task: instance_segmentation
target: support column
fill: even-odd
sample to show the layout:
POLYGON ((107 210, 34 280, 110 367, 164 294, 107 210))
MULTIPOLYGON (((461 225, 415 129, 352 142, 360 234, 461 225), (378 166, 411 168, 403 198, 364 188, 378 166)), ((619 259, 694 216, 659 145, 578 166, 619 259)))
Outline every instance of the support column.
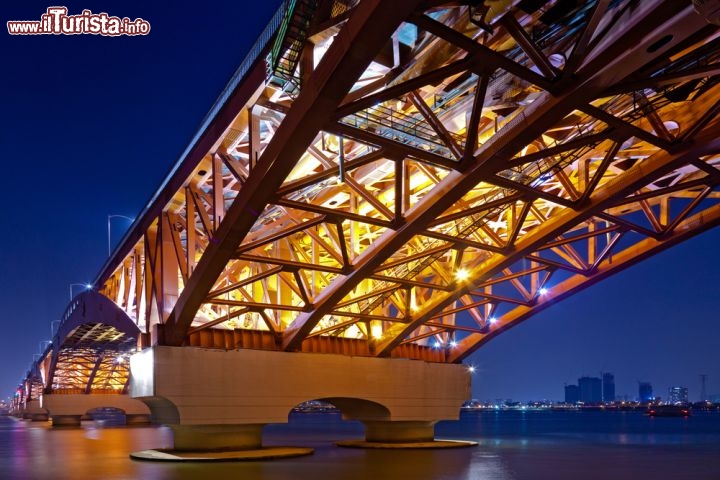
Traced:
POLYGON ((33 421, 47 421, 49 418, 48 411, 41 406, 40 400, 36 399, 27 401, 25 408, 22 413, 22 418, 27 419, 33 421))
POLYGON ((147 425, 151 424, 151 418, 150 414, 125 414, 126 421, 126 425, 147 425))
POLYGON ((174 443, 174 449, 180 451, 196 451, 241 450, 261 449, 262 445, 262 429, 265 424, 213 425, 177 425, 169 425, 173 433, 174 443))
POLYGON ((431 442, 434 440, 434 428, 435 422, 391 421, 367 421, 363 423, 365 427, 365 442, 390 443, 431 442))
POLYGON ((51 418, 53 427, 79 427, 81 424, 81 419, 82 415, 52 415, 51 418))

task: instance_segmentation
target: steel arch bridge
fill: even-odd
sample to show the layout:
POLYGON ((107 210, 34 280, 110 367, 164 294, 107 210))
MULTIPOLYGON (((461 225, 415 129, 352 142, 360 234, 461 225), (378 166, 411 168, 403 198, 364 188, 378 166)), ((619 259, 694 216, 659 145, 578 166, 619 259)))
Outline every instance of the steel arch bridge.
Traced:
POLYGON ((38 401, 45 395, 87 395, 91 394, 114 395, 127 394, 130 376, 129 367, 129 356, 136 351, 137 339, 140 332, 136 324, 115 304, 106 297, 96 292, 88 291, 78 295, 72 300, 61 318, 57 331, 31 366, 17 391, 13 401, 13 409, 16 414, 39 407, 38 401))
POLYGON ((695 11, 689 1, 575 0, 488 0, 483 2, 344 0, 285 0, 205 120, 203 126, 98 275, 94 287, 118 305, 138 326, 142 344, 340 353, 458 363, 488 340, 555 302, 720 223, 720 127, 720 38, 717 27, 695 11))

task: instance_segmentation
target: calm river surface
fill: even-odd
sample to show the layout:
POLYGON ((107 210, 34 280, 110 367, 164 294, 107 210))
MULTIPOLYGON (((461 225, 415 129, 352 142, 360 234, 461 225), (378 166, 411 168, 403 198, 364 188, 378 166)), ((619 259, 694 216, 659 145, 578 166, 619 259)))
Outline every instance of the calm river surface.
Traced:
POLYGON ((128 458, 128 452, 171 445, 170 433, 166 427, 100 428, 92 421, 77 429, 51 429, 45 424, 0 417, 0 479, 73 479, 139 479, 148 480, 181 479, 275 479, 312 480, 359 479, 378 480, 467 479, 528 480, 647 479, 720 479, 720 413, 698 413, 689 418, 649 418, 637 412, 465 412, 459 422, 442 422, 437 429, 437 437, 474 440, 480 443, 478 447, 450 450, 389 451, 345 449, 333 446, 335 440, 362 437, 362 426, 352 422, 343 422, 336 414, 293 414, 289 425, 268 425, 264 438, 266 444, 308 446, 316 448, 313 456, 282 460, 236 463, 158 463, 133 461, 128 458))

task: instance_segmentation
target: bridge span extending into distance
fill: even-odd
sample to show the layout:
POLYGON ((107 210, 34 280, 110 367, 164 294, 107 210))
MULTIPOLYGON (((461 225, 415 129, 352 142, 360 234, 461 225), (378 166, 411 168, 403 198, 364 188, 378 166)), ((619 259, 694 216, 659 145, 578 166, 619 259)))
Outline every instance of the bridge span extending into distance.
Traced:
POLYGON ((435 421, 456 418, 462 402, 470 397, 470 376, 463 361, 490 339, 557 302, 655 254, 718 225, 720 221, 720 38, 713 13, 677 0, 473 1, 285 0, 246 57, 183 154, 96 277, 92 289, 73 298, 52 341, 28 373, 14 409, 29 416, 49 415, 56 424, 75 423, 90 409, 108 405, 172 426, 177 449, 259 448, 263 424, 286 421, 291 407, 310 399, 331 400, 347 417, 365 422, 368 442, 432 441, 435 421))

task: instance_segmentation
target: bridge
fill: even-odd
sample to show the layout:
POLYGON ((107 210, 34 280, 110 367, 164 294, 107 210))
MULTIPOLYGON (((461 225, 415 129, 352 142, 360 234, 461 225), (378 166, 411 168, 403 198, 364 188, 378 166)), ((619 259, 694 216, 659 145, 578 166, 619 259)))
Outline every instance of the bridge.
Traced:
POLYGON ((378 0, 285 0, 241 65, 177 163, 98 274, 92 295, 106 298, 122 315, 116 324, 99 314, 91 327, 68 324, 35 370, 48 376, 64 351, 78 362, 83 348, 76 340, 87 335, 100 344, 117 333, 110 344, 94 350, 132 355, 128 363, 113 363, 105 352, 93 356, 91 373, 72 388, 40 379, 48 399, 64 388, 92 389, 101 379, 147 404, 155 420, 172 425, 177 449, 248 448, 260 446, 263 424, 287 421, 288 410, 302 401, 321 398, 335 403, 346 417, 364 421, 367 441, 432 441, 435 421, 457 417, 459 406, 469 395, 469 376, 462 362, 487 341, 551 305, 720 223, 720 143, 717 114, 720 110, 720 40, 711 2, 602 0, 448 2, 440 0, 382 2, 378 0))
POLYGON ((79 426, 82 418, 92 418, 92 413, 98 409, 111 408, 122 411, 128 424, 150 423, 150 411, 143 403, 128 396, 130 354, 135 353, 139 329, 112 301, 96 292, 88 291, 74 297, 67 308, 52 339, 34 362, 14 397, 11 412, 24 418, 39 421, 51 419, 53 426, 79 426))

